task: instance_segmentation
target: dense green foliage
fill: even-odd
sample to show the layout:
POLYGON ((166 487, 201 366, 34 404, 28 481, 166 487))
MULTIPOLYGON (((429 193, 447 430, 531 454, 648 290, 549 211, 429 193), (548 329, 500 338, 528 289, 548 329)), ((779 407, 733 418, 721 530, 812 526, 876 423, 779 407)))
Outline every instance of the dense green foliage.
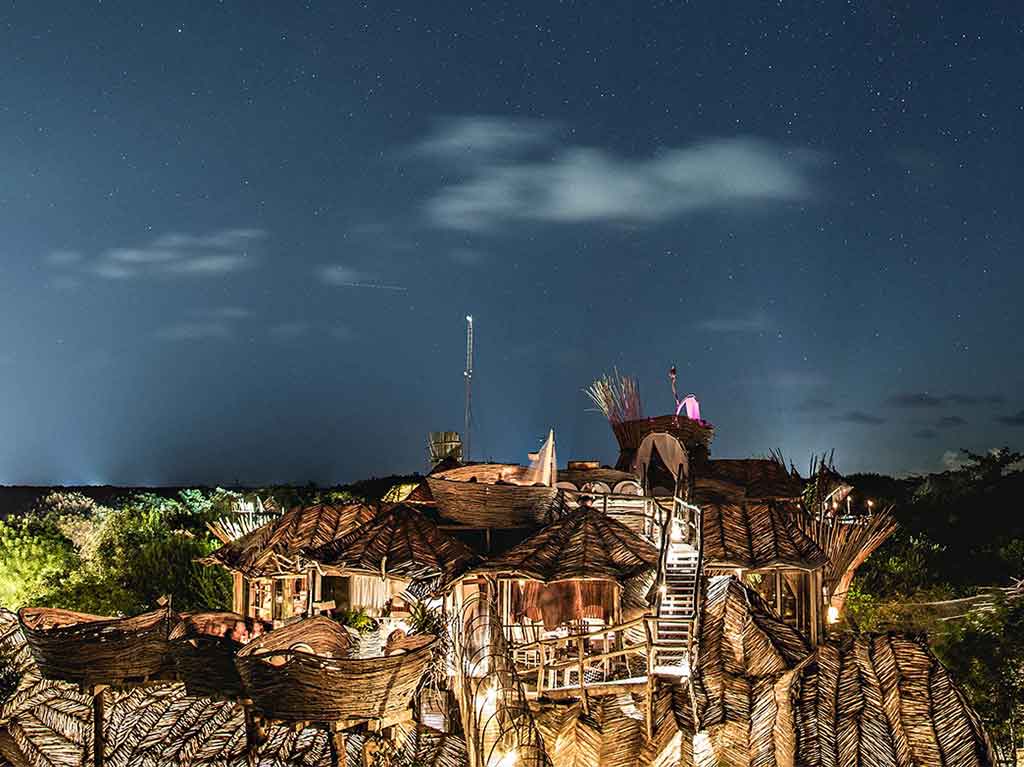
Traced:
POLYGON ((230 608, 231 578, 223 569, 203 566, 195 561, 220 545, 205 526, 224 511, 233 496, 220 490, 210 494, 187 489, 175 500, 144 493, 127 497, 115 507, 101 506, 77 494, 54 493, 46 497, 31 514, 0 522, 0 606, 14 609, 23 605, 50 605, 100 614, 132 614, 155 608, 161 596, 169 598, 176 609, 230 608))

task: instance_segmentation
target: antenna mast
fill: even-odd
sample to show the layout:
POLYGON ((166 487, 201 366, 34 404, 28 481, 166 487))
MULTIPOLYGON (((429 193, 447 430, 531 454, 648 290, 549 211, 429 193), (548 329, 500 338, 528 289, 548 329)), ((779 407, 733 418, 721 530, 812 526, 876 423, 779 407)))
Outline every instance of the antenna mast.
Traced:
POLYGON ((472 383, 474 350, 473 329, 473 315, 466 315, 467 326, 466 365, 464 372, 465 384, 465 404, 464 425, 463 460, 468 462, 471 457, 472 395, 472 383))

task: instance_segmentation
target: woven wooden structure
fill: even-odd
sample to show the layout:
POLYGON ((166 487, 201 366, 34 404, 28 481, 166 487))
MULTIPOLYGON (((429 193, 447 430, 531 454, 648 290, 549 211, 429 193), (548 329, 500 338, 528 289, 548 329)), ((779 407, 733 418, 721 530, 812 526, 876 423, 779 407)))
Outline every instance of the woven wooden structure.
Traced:
POLYGON ((755 591, 733 576, 719 576, 709 580, 700 624, 699 657, 692 681, 700 724, 704 728, 729 722, 747 724, 750 719, 754 691, 770 685, 782 674, 793 668, 809 655, 811 649, 806 639, 796 630, 779 619, 755 591))
POLYGON ((770 567, 785 567, 808 570, 824 567, 828 562, 828 556, 799 526, 791 512, 774 503, 755 502, 702 493, 695 502, 702 507, 702 535, 705 562, 710 566, 755 569, 770 567))
POLYGON ((656 548, 620 522, 593 508, 582 507, 567 514, 500 556, 494 557, 473 570, 551 583, 568 580, 609 580, 621 583, 657 566, 659 554, 656 548))
POLYGON ((615 468, 622 471, 629 471, 633 464, 633 459, 643 440, 650 434, 661 432, 672 434, 694 457, 706 455, 714 434, 714 430, 710 423, 690 419, 683 415, 665 415, 610 423, 621 451, 615 468))
MULTIPOLYGON (((269 725, 266 741, 250 753, 246 739, 244 710, 234 702, 190 696, 182 684, 162 682, 121 691, 110 689, 98 694, 104 701, 105 714, 101 729, 107 767, 304 767, 332 767, 327 734, 311 727, 297 732, 281 725, 269 725)), ((94 763, 93 742, 95 729, 93 696, 83 694, 75 684, 43 679, 15 615, 0 609, 0 656, 17 675, 0 689, 0 765, 15 767, 75 767, 94 763)))
POLYGON ((178 621, 171 630, 169 637, 177 678, 184 683, 188 695, 233 699, 242 695, 242 683, 234 662, 235 653, 253 636, 255 625, 253 620, 231 612, 198 612, 181 614, 178 621))
POLYGON ((479 559, 469 547, 440 530, 422 511, 405 504, 399 504, 381 512, 370 521, 343 537, 325 545, 304 551, 304 556, 316 563, 325 572, 343 574, 351 572, 405 579, 414 582, 409 590, 432 593, 442 589, 479 559))
POLYGON ((780 460, 770 459, 714 459, 706 462, 695 479, 695 486, 698 491, 705 490, 712 493, 723 494, 740 494, 747 499, 760 500, 794 500, 800 498, 804 488, 803 481, 792 473, 780 460))
POLYGON ((813 656, 782 678, 762 706, 766 713, 774 710, 774 729, 756 728, 752 733, 752 751, 766 753, 771 739, 780 764, 792 759, 792 763, 814 767, 839 767, 843 765, 925 765, 937 767, 984 767, 995 764, 994 752, 976 714, 923 639, 894 635, 862 635, 838 645, 830 644, 819 647, 813 656))
MULTIPOLYGON (((447 519, 470 527, 492 528, 536 527, 552 520, 558 507, 559 492, 555 487, 506 484, 495 484, 480 480, 475 481, 452 479, 445 474, 428 476, 426 482, 439 511, 447 519)), ((462 468, 477 469, 476 465, 462 468)))
POLYGON ((399 715, 406 710, 430 660, 435 638, 429 634, 408 637, 394 655, 370 658, 349 658, 348 634, 329 618, 315 617, 276 630, 250 643, 237 654, 236 663, 255 711, 268 719, 289 722, 343 723, 347 726, 371 720, 385 720, 399 715))
POLYGON ((207 564, 219 564, 250 577, 297 572, 295 559, 301 550, 323 545, 344 535, 373 517, 377 510, 361 503, 342 506, 320 505, 292 508, 278 518, 239 538, 228 543, 201 561, 207 564))
POLYGON ((122 686, 149 681, 167 675, 173 671, 169 634, 176 619, 171 610, 163 609, 129 618, 112 618, 49 608, 22 608, 18 614, 21 626, 41 674, 47 679, 73 682, 83 687, 99 685, 122 686))

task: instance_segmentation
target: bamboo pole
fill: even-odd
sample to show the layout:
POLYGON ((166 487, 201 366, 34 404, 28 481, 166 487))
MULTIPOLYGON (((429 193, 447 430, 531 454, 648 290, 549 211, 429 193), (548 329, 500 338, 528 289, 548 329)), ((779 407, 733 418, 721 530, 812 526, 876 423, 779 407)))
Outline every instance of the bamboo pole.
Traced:
POLYGON ((586 715, 590 714, 589 703, 585 685, 584 640, 582 636, 577 637, 578 665, 578 670, 581 699, 583 710, 586 715))
POLYGON ((645 621, 645 632, 648 645, 647 662, 647 677, 646 681, 647 689, 647 704, 645 714, 646 735, 648 739, 652 739, 654 735, 654 695, 655 691, 654 660, 655 649, 649 622, 645 621))

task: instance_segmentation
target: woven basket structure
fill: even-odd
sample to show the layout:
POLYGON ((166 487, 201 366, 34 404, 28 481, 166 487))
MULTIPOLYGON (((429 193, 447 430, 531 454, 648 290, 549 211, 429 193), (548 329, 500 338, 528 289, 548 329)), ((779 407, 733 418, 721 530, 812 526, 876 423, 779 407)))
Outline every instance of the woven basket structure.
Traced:
POLYGON ((276 630, 246 645, 236 656, 236 665, 255 709, 268 719, 289 722, 325 722, 381 720, 398 715, 407 708, 431 658, 435 637, 428 635, 411 636, 392 648, 393 654, 381 657, 365 658, 348 657, 350 650, 348 635, 344 628, 326 617, 314 617, 276 630))
POLYGON ((242 683, 234 662, 235 655, 251 632, 253 621, 231 612, 196 612, 182 615, 170 633, 171 652, 179 681, 183 682, 189 695, 231 699, 242 695, 242 683))
POLYGON ((692 453, 698 454, 702 453, 706 454, 714 435, 714 429, 709 423, 690 419, 684 416, 665 415, 661 416, 610 423, 620 449, 620 455, 615 468, 622 471, 630 471, 634 455, 640 446, 644 438, 650 434, 662 432, 671 434, 692 453))
POLYGON ((123 686, 166 676, 174 672, 169 635, 177 617, 167 608, 128 618, 113 618, 51 608, 22 608, 17 616, 41 675, 47 679, 73 682, 82 686, 99 685, 123 686))
POLYGON ((441 514, 448 519, 471 527, 486 528, 501 528, 534 527, 551 522, 558 504, 559 490, 553 487, 506 484, 492 484, 480 481, 473 482, 456 480, 430 475, 426 481, 441 514))

